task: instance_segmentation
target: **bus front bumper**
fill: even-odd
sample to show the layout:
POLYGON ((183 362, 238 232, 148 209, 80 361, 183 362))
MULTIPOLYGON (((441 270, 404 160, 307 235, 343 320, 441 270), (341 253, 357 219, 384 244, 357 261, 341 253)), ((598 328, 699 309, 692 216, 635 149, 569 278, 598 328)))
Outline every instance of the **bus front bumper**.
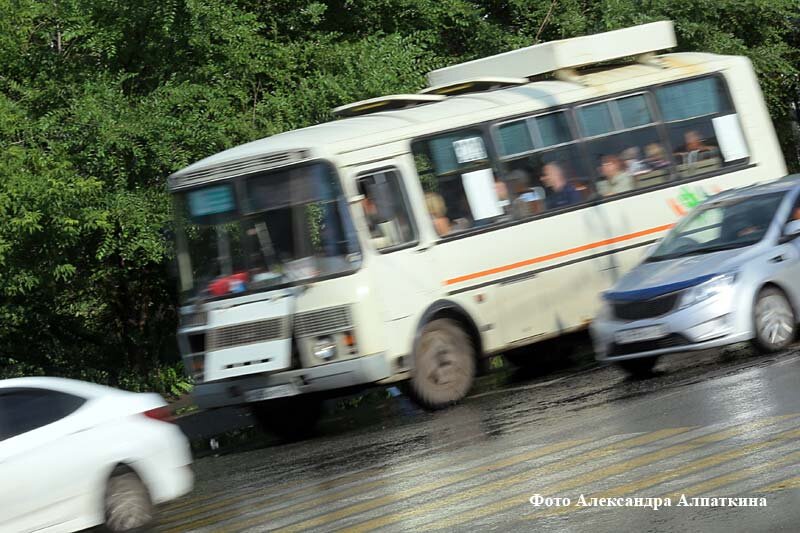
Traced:
POLYGON ((384 353, 380 353, 313 367, 297 369, 271 374, 257 374, 199 384, 195 386, 192 395, 195 403, 198 407, 206 409, 264 400, 268 391, 280 391, 281 396, 286 396, 327 391, 374 383, 391 376, 391 368, 388 359, 384 353))

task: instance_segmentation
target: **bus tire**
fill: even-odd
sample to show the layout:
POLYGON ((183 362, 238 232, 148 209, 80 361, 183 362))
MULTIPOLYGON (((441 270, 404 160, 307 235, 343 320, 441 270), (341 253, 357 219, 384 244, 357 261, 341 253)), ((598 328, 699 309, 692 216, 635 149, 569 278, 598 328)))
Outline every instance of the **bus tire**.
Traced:
POLYGON ((322 400, 311 395, 301 395, 293 397, 268 400, 255 403, 250 406, 251 412, 258 426, 264 431, 272 434, 285 442, 292 442, 311 437, 314 433, 318 422, 322 414, 322 400))
POLYGON ((432 410, 442 409, 463 399, 472 387, 476 371, 475 348, 470 336, 457 321, 445 318, 432 320, 423 326, 415 352, 414 367, 408 389, 413 400, 425 409, 432 410))

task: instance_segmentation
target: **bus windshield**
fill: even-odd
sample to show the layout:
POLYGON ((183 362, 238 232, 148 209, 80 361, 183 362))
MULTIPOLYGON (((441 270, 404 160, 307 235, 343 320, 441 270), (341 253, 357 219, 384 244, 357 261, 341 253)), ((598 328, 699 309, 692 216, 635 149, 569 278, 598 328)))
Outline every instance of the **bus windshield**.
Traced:
POLYGON ((357 241, 339 184, 327 164, 317 163, 310 165, 261 173, 230 181, 214 183, 177 194, 178 233, 177 238, 181 291, 185 299, 207 299, 245 292, 292 285, 355 270, 360 265, 360 254, 357 241))

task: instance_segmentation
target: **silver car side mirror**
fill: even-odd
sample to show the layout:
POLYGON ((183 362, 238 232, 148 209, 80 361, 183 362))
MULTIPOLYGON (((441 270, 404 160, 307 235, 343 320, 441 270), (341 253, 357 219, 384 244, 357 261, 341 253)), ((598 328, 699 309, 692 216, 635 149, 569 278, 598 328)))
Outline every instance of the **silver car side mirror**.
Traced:
POLYGON ((800 236, 800 220, 792 220, 785 225, 783 231, 783 241, 790 240, 799 236, 800 236))

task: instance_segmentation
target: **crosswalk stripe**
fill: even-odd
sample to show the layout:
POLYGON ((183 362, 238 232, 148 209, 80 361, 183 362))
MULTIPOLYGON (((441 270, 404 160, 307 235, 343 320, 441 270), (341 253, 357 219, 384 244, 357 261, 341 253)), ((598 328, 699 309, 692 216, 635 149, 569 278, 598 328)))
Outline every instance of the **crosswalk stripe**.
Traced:
MULTIPOLYGON (((708 444, 719 442, 740 434, 771 424, 776 421, 798 416, 796 414, 777 417, 773 417, 739 425, 635 457, 631 459, 616 463, 537 489, 536 493, 549 494, 572 489, 671 457, 697 449, 708 444)), ((501 500, 469 511, 462 512, 456 517, 450 517, 427 524, 425 529, 438 529, 451 527, 504 511, 522 504, 518 498, 501 500)), ((535 478, 537 474, 519 480, 516 482, 529 481, 535 478)))
MULTIPOLYGON (((736 459, 778 444, 785 441, 800 438, 800 428, 782 432, 767 440, 751 444, 721 453, 710 455, 683 465, 679 467, 613 488, 587 497, 610 498, 625 496, 655 485, 736 459)), ((574 505, 567 507, 559 507, 533 513, 523 517, 526 521, 551 516, 561 515, 571 512, 582 510, 584 508, 574 505)), ((742 469, 738 474, 746 470, 742 469)))
MULTIPOLYGON (((396 483, 398 477, 389 477, 380 479, 354 487, 278 509, 270 512, 260 513, 242 523, 237 523, 236 527, 244 528, 249 527, 254 522, 260 522, 318 506, 326 503, 335 502, 347 497, 360 494, 376 488, 389 487, 396 483)), ((532 450, 505 458, 489 465, 484 464, 455 475, 460 476, 466 475, 465 479, 478 475, 489 468, 501 468, 529 460, 550 453, 577 446, 588 440, 575 440, 567 441, 544 447, 536 448, 532 450)), ((176 533, 210 525, 241 515, 241 509, 236 509, 166 530, 165 533, 176 533)), ((463 459, 464 454, 454 457, 446 457, 432 464, 426 464, 400 474, 403 478, 412 477, 419 474, 429 472, 435 468, 455 463, 463 459)), ((257 507, 262 509, 267 507, 259 502, 257 507)))
POLYGON ((737 482, 761 474, 765 472, 769 472, 789 464, 794 464, 800 461, 800 451, 798 451, 774 460, 744 468, 743 469, 709 479, 691 486, 679 492, 675 491, 661 497, 664 498, 678 499, 682 494, 695 496, 706 493, 711 490, 737 482))
MULTIPOLYGON (((282 528, 278 531, 288 532, 298 531, 330 523, 348 516, 398 502, 416 495, 471 478, 483 472, 473 471, 458 475, 448 477, 392 494, 350 506, 282 528)), ((671 436, 690 431, 692 427, 684 427, 661 430, 620 441, 600 449, 607 450, 601 453, 610 454, 616 452, 621 448, 648 443, 667 438, 671 436)), ((551 469, 561 470, 564 460, 549 463, 551 469)), ((580 462, 584 461, 584 457, 594 452, 586 452, 577 457, 580 462)), ((539 455, 543 457, 553 451, 548 451, 539 455)), ((424 508, 434 504, 428 504, 417 508, 424 508)), ((437 503, 448 499, 437 499, 437 503)), ((514 463, 510 463, 497 467, 508 466, 514 463)), ((471 491, 457 494, 466 494, 471 491)), ((586 440, 580 442, 590 442, 586 440)), ((541 449, 543 453, 546 449, 541 449)))
MULTIPOLYGON (((426 483, 389 495, 369 499, 360 503, 345 507, 329 513, 281 528, 280 531, 295 531, 302 530, 312 527, 318 523, 324 523, 338 519, 325 517, 340 517, 347 516, 378 507, 396 498, 409 497, 472 478, 491 470, 503 468, 549 455, 564 450, 576 447, 589 441, 589 439, 565 441, 541 447, 490 463, 485 463, 464 471, 442 477, 434 481, 426 483)), ((262 524, 273 517, 272 512, 264 515, 254 516, 244 521, 231 524, 236 530, 244 529, 262 524)), ((318 499, 311 501, 307 508, 318 506, 329 501, 341 500, 339 494, 327 501, 318 499)), ((394 481, 389 479, 390 485, 394 481)))
POLYGON ((756 490, 755 493, 766 493, 775 492, 792 489, 800 488, 800 476, 796 476, 776 482, 756 490))
MULTIPOLYGON (((266 503, 278 500, 284 500, 288 497, 294 498, 312 493, 323 487, 327 490, 379 475, 394 467, 390 462, 379 466, 375 466, 313 482, 301 480, 265 487, 261 487, 233 496, 221 498, 215 495, 179 502, 165 506, 162 512, 163 518, 158 522, 161 527, 171 527, 180 522, 235 504, 249 500, 260 499, 256 502, 261 508, 266 503)), ((433 453, 442 453, 462 448, 469 439, 460 439, 404 457, 405 463, 417 457, 428 457, 433 453)), ((457 455, 457 460, 451 460, 449 456, 427 467, 434 468, 457 461, 463 461, 486 456, 485 450, 480 449, 457 455)), ((239 513, 226 513, 225 518, 217 518, 223 520, 239 513)), ((511 442, 512 445, 522 443, 523 439, 516 439, 511 442)), ((182 524, 182 532, 187 524, 182 524)), ((420 469, 414 469, 409 472, 416 472, 420 469)), ((409 473, 400 472, 401 476, 409 473)))
MULTIPOLYGON (((188 523, 175 524, 183 519, 197 516, 206 512, 238 502, 260 496, 259 491, 255 491, 240 497, 224 499, 181 515, 161 523, 162 526, 170 526, 164 533, 176 533, 210 525, 239 516, 242 512, 241 508, 237 508, 195 520, 188 523)), ((260 508, 265 508, 274 503, 285 502, 317 492, 330 490, 383 473, 388 467, 384 466, 368 469, 336 478, 315 483, 298 490, 279 494, 269 491, 270 497, 254 502, 260 508)), ((399 476, 408 477, 432 468, 437 468, 450 465, 464 459, 466 453, 455 456, 446 456, 429 464, 398 473, 399 476)), ((393 479, 382 478, 335 494, 327 497, 331 501, 366 490, 391 484, 393 479)), ((280 516, 291 511, 301 510, 306 507, 312 507, 324 499, 317 499, 312 502, 301 502, 289 508, 284 508, 274 511, 272 516, 280 516)))

